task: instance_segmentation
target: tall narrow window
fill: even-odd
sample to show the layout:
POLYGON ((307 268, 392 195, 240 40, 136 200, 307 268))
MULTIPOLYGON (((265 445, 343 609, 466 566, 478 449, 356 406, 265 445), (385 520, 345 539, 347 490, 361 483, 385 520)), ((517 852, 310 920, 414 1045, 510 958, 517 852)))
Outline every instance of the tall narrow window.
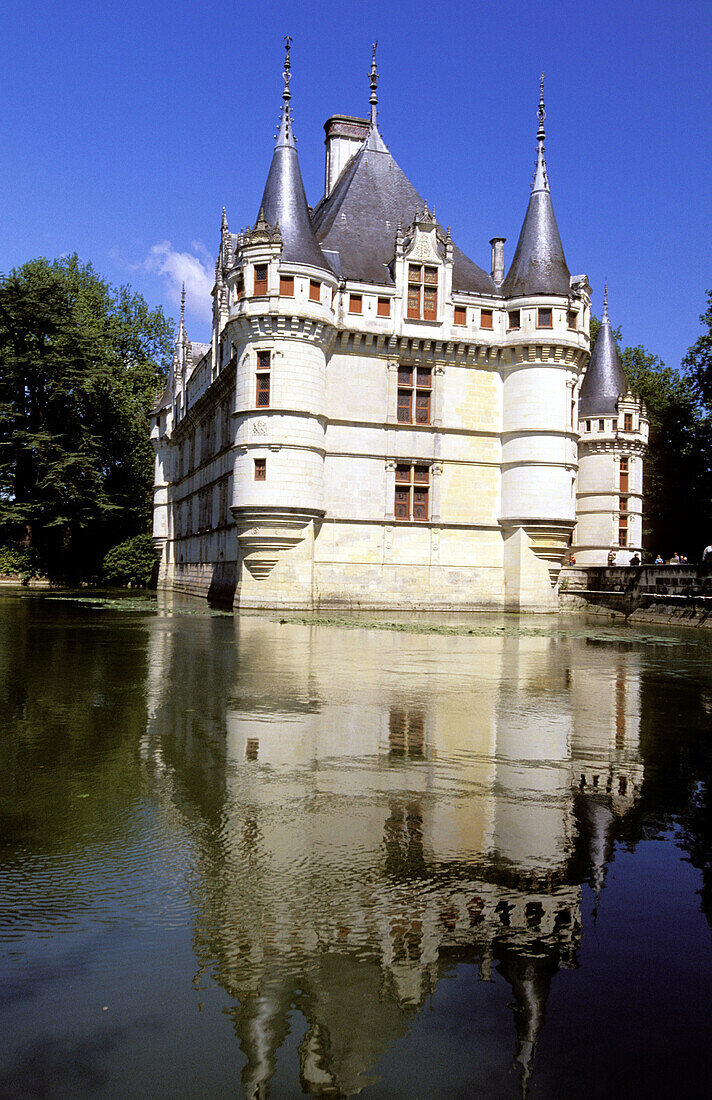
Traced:
POLYGON ((620 479, 619 486, 620 492, 625 493, 629 492, 629 459, 623 456, 620 460, 620 468, 619 475, 620 479))
POLYGON ((437 267, 408 264, 408 284, 407 317, 412 319, 437 320, 437 303, 438 271, 437 267))
POLYGON ((309 291, 309 300, 319 302, 321 299, 321 283, 318 281, 310 280, 309 291))
POLYGON ((633 429, 633 417, 631 413, 624 413, 624 430, 627 432, 631 432, 633 429))
POLYGON ((537 312, 537 328, 552 328, 552 308, 539 308, 537 312))
POLYGON ((350 294, 349 299, 349 314, 362 314, 362 294, 350 294))
POLYGON ((270 404, 270 381, 271 353, 268 351, 257 351, 256 397, 256 405, 259 407, 268 407, 270 404))
POLYGON ((605 431, 605 420, 601 418, 598 422, 598 430, 601 432, 605 431))
POLYGON ((236 279, 235 286, 235 291, 236 299, 239 300, 243 298, 245 293, 244 282, 244 278, 242 273, 239 273, 236 279))
POLYGON ((398 372, 398 396, 397 419, 399 423, 409 423, 426 424, 430 423, 432 377, 431 368, 400 366, 398 372))
POLYGON ((521 325, 521 319, 520 310, 511 310, 508 314, 508 330, 511 331, 520 329, 521 325))
POLYGON ((290 276, 280 275, 280 291, 279 289, 280 296, 294 297, 294 277, 290 276))
POLYGON ((379 297, 377 303, 377 316, 382 317, 390 318, 390 299, 386 297, 379 297))
POLYGON ((482 309, 480 315, 480 327, 483 329, 493 329, 493 311, 490 309, 482 309))
POLYGON ((266 458, 254 458, 254 481, 266 481, 266 458))
POLYGON ((429 466, 425 465, 397 464, 395 476, 395 491, 394 514, 397 520, 428 521, 429 466))
POLYGON ((618 526, 618 545, 625 548, 628 544, 628 515, 619 515, 618 526))
POLYGON ((577 330, 578 326, 578 311, 574 310, 569 310, 567 313, 567 325, 570 330, 577 330))
POLYGON ((466 307, 462 306, 454 306, 454 324, 460 326, 465 326, 467 321, 467 314, 466 307))
POLYGON ((256 264, 254 268, 254 295, 267 295, 267 284, 268 266, 265 264, 256 264))

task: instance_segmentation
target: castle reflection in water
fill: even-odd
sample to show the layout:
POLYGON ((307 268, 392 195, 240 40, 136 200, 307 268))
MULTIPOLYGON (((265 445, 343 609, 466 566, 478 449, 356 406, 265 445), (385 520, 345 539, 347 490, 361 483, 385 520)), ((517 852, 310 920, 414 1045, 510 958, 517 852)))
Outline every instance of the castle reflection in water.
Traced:
POLYGON ((639 647, 594 645, 587 638, 495 634, 474 638, 279 623, 258 617, 200 619, 178 644, 168 615, 150 633, 148 724, 142 747, 145 766, 154 772, 165 815, 182 814, 195 836, 196 956, 235 1000, 234 1027, 246 1059, 242 1083, 248 1098, 265 1095, 295 1007, 308 1023, 299 1047, 301 1089, 308 1094, 353 1095, 374 1079, 373 1068, 456 963, 471 963, 484 983, 497 971, 510 983, 513 995, 511 1046, 524 1093, 531 1078, 550 985, 558 969, 575 967, 581 936, 581 883, 602 891, 616 823, 635 803, 641 788, 639 647))

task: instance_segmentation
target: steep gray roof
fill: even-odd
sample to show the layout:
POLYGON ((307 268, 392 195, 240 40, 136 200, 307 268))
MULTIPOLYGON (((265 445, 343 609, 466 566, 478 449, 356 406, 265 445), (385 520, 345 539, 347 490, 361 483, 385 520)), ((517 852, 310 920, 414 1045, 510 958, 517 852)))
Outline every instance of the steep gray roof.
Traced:
POLYGON ((609 321, 606 301, 600 330, 581 387, 579 398, 579 418, 612 415, 617 413, 617 404, 619 396, 626 394, 629 388, 622 365, 616 342, 609 321))
POLYGON ((286 102, 283 109, 272 160, 259 212, 270 226, 279 225, 283 243, 282 259, 288 262, 307 264, 328 271, 329 266, 315 238, 311 222, 291 124, 290 109, 286 102))
MULTIPOLYGON (((392 156, 374 123, 363 146, 344 168, 330 194, 322 199, 314 210, 312 219, 317 239, 335 271, 343 277, 369 283, 393 285, 389 265, 394 257, 396 229, 399 219, 404 227, 412 222, 416 213, 424 208, 424 202, 392 156)), ((494 295, 498 292, 492 278, 453 245, 453 289, 494 295)))
POLYGON ((570 289, 570 274, 566 262, 551 199, 544 150, 544 124, 543 75, 538 115, 539 119, 537 163, 530 199, 522 228, 510 268, 502 284, 501 291, 505 297, 525 296, 540 294, 567 296, 570 289))

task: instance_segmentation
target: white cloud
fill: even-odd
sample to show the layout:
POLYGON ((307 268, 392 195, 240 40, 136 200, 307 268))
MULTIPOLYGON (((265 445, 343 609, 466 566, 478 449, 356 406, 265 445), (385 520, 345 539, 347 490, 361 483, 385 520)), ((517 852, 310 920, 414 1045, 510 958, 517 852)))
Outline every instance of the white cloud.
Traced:
POLYGON ((185 284, 186 298, 186 313, 203 322, 212 320, 212 303, 211 292, 214 282, 214 272, 210 255, 205 245, 198 241, 191 242, 192 252, 180 252, 173 249, 170 241, 162 240, 153 245, 143 265, 147 271, 157 274, 166 280, 168 298, 176 307, 180 306, 182 285, 185 284))

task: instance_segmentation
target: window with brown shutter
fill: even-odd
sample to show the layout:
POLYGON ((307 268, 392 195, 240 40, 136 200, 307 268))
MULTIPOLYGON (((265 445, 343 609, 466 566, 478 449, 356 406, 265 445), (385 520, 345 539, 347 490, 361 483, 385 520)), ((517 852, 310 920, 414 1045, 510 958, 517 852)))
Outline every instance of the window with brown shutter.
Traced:
POLYGON ((271 353, 268 351, 257 351, 257 358, 256 391, 256 405, 259 407, 268 407, 270 403, 270 379, 271 353))
POLYGON ((321 283, 318 281, 310 280, 309 293, 309 300, 319 302, 321 298, 321 283))
POLYGON ((578 311, 574 310, 569 310, 567 313, 567 325, 570 330, 576 330, 578 326, 578 311))
POLYGON ((629 413, 624 413, 624 430, 630 433, 633 429, 633 416, 629 413))
POLYGON ((266 458, 254 458, 254 481, 266 481, 266 458))
POLYGON ((358 294, 350 294, 349 299, 349 314, 362 314, 362 295, 358 294))
POLYGON ((628 544, 628 519, 627 515, 620 515, 618 523, 618 543, 620 547, 626 547, 628 544))
POLYGON ((627 457, 620 458, 619 485, 620 492, 627 493, 629 489, 629 461, 627 457))
POLYGON ((480 327, 483 329, 493 329, 493 311, 490 309, 482 309, 480 316, 480 327))
POLYGON ((454 306, 454 324, 460 326, 465 326, 467 321, 467 314, 466 307, 462 306, 454 306))
POLYGON ((390 298, 379 297, 377 303, 377 316, 382 317, 390 317, 390 298))
POLYGON ((437 301, 438 271, 437 267, 409 264, 408 275, 407 317, 411 319, 437 320, 437 301))
POLYGON ((265 264, 256 264, 254 268, 254 295, 266 295, 268 290, 267 286, 268 266, 265 264))
POLYGON ((396 464, 394 513, 395 518, 401 520, 428 521, 429 469, 428 465, 402 464, 396 464))
POLYGON ((236 299, 239 300, 244 297, 244 278, 241 272, 237 277, 235 287, 236 299))
POLYGON ((430 420, 432 373, 430 368, 400 366, 398 373, 397 421, 401 423, 429 424, 430 420))
POLYGON ((280 275, 280 285, 279 290, 280 296, 294 297, 294 277, 290 276, 280 275))

